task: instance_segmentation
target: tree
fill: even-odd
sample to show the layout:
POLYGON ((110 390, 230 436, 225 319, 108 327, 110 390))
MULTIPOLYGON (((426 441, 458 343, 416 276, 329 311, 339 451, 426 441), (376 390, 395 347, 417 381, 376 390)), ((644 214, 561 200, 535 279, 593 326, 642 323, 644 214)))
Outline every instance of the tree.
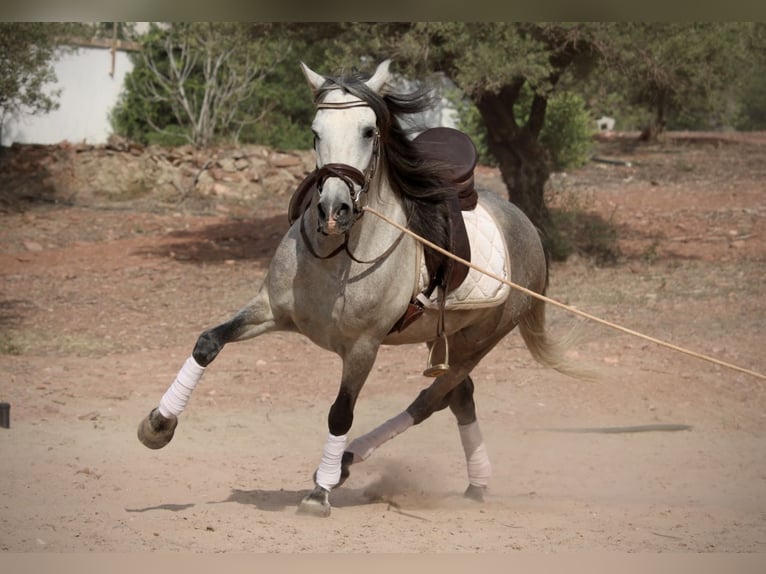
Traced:
POLYGON ((475 104, 486 128, 488 149, 497 160, 510 200, 519 206, 543 232, 547 246, 556 231, 544 200, 544 189, 551 169, 547 150, 541 139, 552 95, 576 88, 596 70, 604 70, 612 92, 621 91, 628 102, 649 107, 654 111, 654 127, 663 127, 671 118, 676 125, 689 125, 703 117, 708 125, 720 127, 726 118, 739 81, 751 71, 754 51, 751 32, 755 25, 748 23, 664 24, 652 23, 543 23, 431 22, 423 23, 354 24, 313 25, 307 33, 317 35, 317 27, 331 32, 330 48, 322 55, 336 63, 358 64, 361 55, 377 59, 394 56, 399 71, 418 78, 432 71, 448 75, 475 104), (527 91, 533 92, 523 107, 527 91))
MULTIPOLYGON (((225 125, 219 124, 214 131, 214 138, 218 140, 226 138, 241 143, 258 143, 286 149, 309 149, 313 138, 308 127, 313 111, 313 105, 304 92, 305 82, 299 67, 297 54, 304 54, 316 47, 304 38, 290 33, 291 24, 256 24, 232 24, 240 35, 239 51, 252 51, 258 59, 267 63, 260 68, 261 75, 228 106, 235 112, 232 123, 225 125)), ((155 27, 141 38, 143 53, 132 56, 134 68, 126 77, 124 88, 110 118, 115 133, 146 144, 177 145, 193 141, 191 125, 183 113, 179 116, 171 105, 173 89, 164 97, 158 97, 146 87, 157 84, 156 69, 167 77, 169 66, 167 29, 155 27)), ((200 86, 206 85, 203 66, 198 65, 189 70, 187 80, 182 84, 187 95, 200 92, 200 86)), ((224 64, 228 66, 244 61, 242 55, 232 54, 224 64)))
MULTIPOLYGON (((269 69, 279 62, 285 53, 276 42, 267 42, 255 35, 250 25, 235 23, 176 23, 166 28, 154 28, 147 37, 143 57, 143 69, 136 73, 139 81, 137 86, 136 77, 131 80, 134 86, 143 93, 143 100, 162 106, 171 112, 176 124, 182 127, 187 141, 198 147, 205 147, 211 144, 217 135, 224 133, 236 140, 238 132, 247 122, 255 122, 267 111, 263 109, 256 113, 251 107, 255 94, 269 69)), ((168 126, 156 124, 154 114, 148 113, 145 120, 157 131, 166 131, 168 126)))
POLYGON ((496 159, 511 201, 520 207, 544 234, 553 234, 553 223, 544 201, 544 190, 550 171, 546 149, 540 144, 540 135, 545 122, 548 100, 565 74, 584 69, 597 55, 602 26, 594 24, 554 24, 431 22, 334 26, 334 39, 330 48, 336 62, 340 53, 345 55, 343 61, 350 65, 362 55, 378 58, 394 56, 401 72, 417 77, 439 71, 450 77, 477 106, 487 130, 489 150, 496 159), (526 86, 533 94, 523 115, 517 112, 526 86))
POLYGON ((52 64, 56 55, 55 35, 57 31, 57 26, 44 23, 0 22, 0 133, 5 122, 12 117, 24 114, 35 114, 46 113, 58 107, 57 99, 59 91, 44 92, 45 85, 57 81, 52 64))
POLYGON ((764 95, 766 91, 766 22, 759 22, 754 25, 752 37, 750 39, 750 50, 753 72, 746 76, 741 93, 741 111, 736 123, 737 129, 746 130, 766 130, 766 99, 764 95))
POLYGON ((732 123, 736 112, 730 101, 744 80, 749 77, 748 70, 753 60, 752 40, 755 28, 752 23, 626 23, 612 24, 603 44, 607 64, 618 72, 610 76, 612 90, 624 94, 628 102, 652 110, 653 118, 644 130, 643 139, 653 139, 668 127, 685 128, 694 127, 719 128, 732 123))

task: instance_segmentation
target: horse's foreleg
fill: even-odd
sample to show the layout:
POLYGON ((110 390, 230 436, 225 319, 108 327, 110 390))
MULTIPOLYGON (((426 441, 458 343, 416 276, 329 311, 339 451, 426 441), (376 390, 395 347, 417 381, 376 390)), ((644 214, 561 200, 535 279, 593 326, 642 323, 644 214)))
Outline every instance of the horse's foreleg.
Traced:
POLYGON ((330 515, 329 491, 338 486, 347 478, 350 456, 346 451, 347 434, 352 426, 354 407, 360 391, 374 363, 378 347, 377 343, 357 341, 351 350, 343 355, 343 371, 339 392, 328 414, 328 427, 329 431, 318 467, 314 475, 315 488, 301 501, 297 512, 325 517, 330 515))
POLYGON ((157 449, 164 447, 172 439, 178 422, 177 418, 185 409, 194 389, 201 379, 207 366, 215 359, 225 344, 253 337, 273 328, 274 322, 264 289, 260 295, 228 321, 216 327, 205 331, 199 336, 192 353, 186 360, 174 381, 162 397, 158 406, 149 413, 140 423, 137 432, 139 440, 147 447, 157 449))
POLYGON ((177 417, 184 409, 194 388, 202 377, 204 369, 192 356, 187 359, 171 385, 161 399, 158 407, 154 409, 143 419, 139 425, 137 433, 139 439, 147 448, 156 449, 164 447, 172 439, 178 422, 177 417))

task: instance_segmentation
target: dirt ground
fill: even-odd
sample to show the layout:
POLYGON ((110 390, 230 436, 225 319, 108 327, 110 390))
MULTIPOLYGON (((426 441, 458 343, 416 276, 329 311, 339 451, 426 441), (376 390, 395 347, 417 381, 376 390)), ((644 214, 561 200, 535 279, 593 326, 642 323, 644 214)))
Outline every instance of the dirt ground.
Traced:
MULTIPOLYGON (((368 462, 353 467, 351 478, 332 495, 333 513, 327 520, 296 515, 297 502, 310 488, 326 434, 326 415, 337 389, 340 361, 297 335, 275 334, 228 346, 207 372, 181 419, 173 443, 159 451, 148 450, 136 440, 136 424, 158 403, 202 330, 221 322, 248 300, 262 280, 274 247, 286 228, 286 196, 260 198, 257 202, 121 201, 76 197, 63 202, 15 200, 6 189, 0 207, 0 400, 11 403, 11 429, 0 429, 0 549, 4 552, 109 552, 164 551, 301 553, 584 551, 649 552, 766 552, 766 383, 754 377, 689 357, 600 326, 583 325, 585 338, 572 354, 603 369, 605 380, 593 384, 570 379, 534 364, 517 332, 506 338, 475 371, 477 408, 495 473, 484 504, 464 501, 465 465, 454 418, 444 411, 381 448, 368 462)), ((578 210, 583 225, 608 222, 618 230, 620 255, 611 265, 599 265, 583 254, 552 266, 550 296, 611 321, 764 374, 766 367, 766 136, 700 138, 677 134, 661 144, 637 146, 628 136, 599 142, 596 162, 550 179, 551 206, 578 210)), ((358 403, 352 438, 402 410, 428 382, 420 375, 427 359, 423 347, 384 348, 358 403)), ((562 310, 550 310, 552 331, 564 334, 576 320, 562 310)), ((478 181, 499 190, 497 171, 481 166, 478 181)))

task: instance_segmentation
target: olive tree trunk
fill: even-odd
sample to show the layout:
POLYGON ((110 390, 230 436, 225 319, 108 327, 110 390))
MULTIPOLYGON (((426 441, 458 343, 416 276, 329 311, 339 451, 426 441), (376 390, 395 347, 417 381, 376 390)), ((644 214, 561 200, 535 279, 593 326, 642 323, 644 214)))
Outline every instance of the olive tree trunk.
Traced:
POLYGON ((544 188, 550 174, 546 151, 541 145, 538 140, 544 121, 547 99, 536 95, 531 106, 528 122, 520 126, 514 115, 514 107, 524 81, 520 81, 504 87, 497 93, 486 92, 479 97, 476 103, 487 128, 489 149, 498 162, 502 178, 507 188, 509 200, 520 208, 543 234, 544 240, 547 233, 552 230, 552 220, 544 200, 544 188))

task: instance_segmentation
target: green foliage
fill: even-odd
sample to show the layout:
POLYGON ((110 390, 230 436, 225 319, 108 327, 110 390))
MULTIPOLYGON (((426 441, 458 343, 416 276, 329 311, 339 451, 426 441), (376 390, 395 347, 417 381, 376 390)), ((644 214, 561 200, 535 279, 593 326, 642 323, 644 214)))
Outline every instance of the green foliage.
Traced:
POLYGON ((601 69, 598 74, 580 81, 570 87, 582 96, 587 108, 595 119, 604 115, 615 119, 615 130, 622 131, 638 131, 649 125, 654 117, 652 111, 630 101, 624 92, 612 88, 613 83, 604 79, 616 73, 608 69, 601 69))
POLYGON ((547 150, 549 154, 552 168, 557 171, 572 169, 583 166, 588 160, 591 154, 591 144, 594 131, 594 120, 585 107, 584 101, 582 97, 572 92, 556 92, 548 100, 545 125, 540 133, 540 142, 547 150))
POLYGON ((219 23, 203 31, 208 42, 216 42, 214 56, 229 51, 219 76, 213 77, 203 66, 207 47, 198 44, 186 49, 193 50, 197 63, 191 61, 188 75, 183 84, 188 103, 196 104, 211 96, 210 83, 218 81, 222 84, 231 80, 233 76, 251 73, 251 79, 233 101, 215 100, 215 109, 195 108, 193 118, 201 119, 217 114, 225 116, 206 137, 194 137, 191 118, 170 91, 158 84, 158 75, 169 77, 168 45, 180 53, 181 48, 178 42, 168 43, 168 34, 184 34, 178 23, 175 31, 154 27, 143 37, 144 57, 134 57, 134 69, 126 78, 124 90, 111 116, 112 127, 117 134, 147 144, 177 145, 191 141, 199 145, 223 140, 235 143, 257 143, 285 149, 306 149, 311 147, 312 139, 309 127, 313 110, 311 99, 294 54, 305 50, 306 42, 294 37, 288 46, 282 29, 255 25, 219 23), (243 68, 246 58, 252 58, 249 72, 243 68))
POLYGON ((291 51, 277 36, 270 36, 269 25, 225 22, 181 22, 162 27, 154 26, 142 39, 144 49, 126 83, 126 92, 112 115, 113 127, 117 133, 142 141, 150 141, 152 132, 164 133, 172 142, 180 132, 190 144, 203 148, 222 139, 238 142, 240 134, 262 119, 266 111, 264 99, 259 94, 263 80, 276 64, 285 60, 291 51))
POLYGON ((742 130, 766 130, 766 23, 755 23, 749 51, 753 72, 747 75, 743 81, 739 99, 739 114, 735 122, 735 128, 742 130))
POLYGON ((57 80, 52 65, 56 55, 55 35, 59 29, 57 25, 53 24, 30 22, 0 22, 0 129, 4 121, 15 115, 46 113, 58 107, 57 99, 58 91, 46 93, 45 86, 57 80))
POLYGON ((742 83, 752 72, 752 48, 753 24, 744 22, 706 23, 648 23, 625 22, 609 25, 603 41, 607 64, 616 72, 602 78, 611 90, 623 94, 627 102, 641 106, 654 112, 653 124, 660 129, 717 129, 731 124, 736 116, 737 106, 731 105, 732 96, 741 90, 742 83))
POLYGON ((765 65, 761 73, 752 75, 746 82, 741 93, 741 106, 740 113, 735 122, 736 129, 745 131, 762 130, 766 130, 766 67, 765 65))
POLYGON ((313 137, 310 127, 314 112, 311 94, 300 69, 298 61, 291 58, 283 61, 265 76, 253 107, 266 111, 258 122, 253 122, 245 126, 239 134, 239 141, 246 143, 256 143, 282 149, 311 149, 313 145, 313 137))
MULTIPOLYGON (((555 92, 548 98, 545 123, 540 134, 540 142, 548 152, 551 168, 558 171, 580 167, 586 163, 591 153, 591 144, 594 131, 594 119, 586 109, 584 99, 578 94, 571 92, 555 92)), ((481 115, 475 105, 451 93, 449 100, 456 106, 458 114, 458 127, 472 137, 479 153, 479 162, 494 166, 498 163, 487 148, 487 133, 481 115)), ((516 105, 515 115, 522 123, 526 122, 533 95, 531 89, 525 86, 516 105)))
MULTIPOLYGON (((186 142, 184 137, 179 137, 181 128, 177 123, 171 107, 165 102, 155 100, 148 95, 144 87, 154 79, 144 57, 139 54, 130 54, 134 67, 125 77, 123 90, 117 103, 110 114, 110 120, 114 133, 143 144, 156 143, 179 145, 186 142)), ((143 51, 153 51, 152 58, 162 58, 162 49, 159 42, 160 32, 154 28, 143 37, 143 51)))

